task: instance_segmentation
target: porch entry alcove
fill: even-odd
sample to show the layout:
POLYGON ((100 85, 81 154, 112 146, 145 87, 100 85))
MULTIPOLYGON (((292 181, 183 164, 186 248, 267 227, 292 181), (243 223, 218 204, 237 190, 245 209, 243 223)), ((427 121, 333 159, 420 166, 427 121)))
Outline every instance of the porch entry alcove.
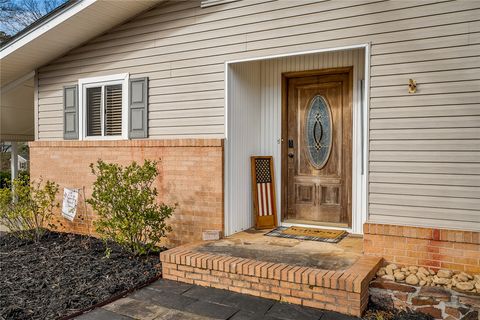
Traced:
POLYGON ((367 111, 365 107, 364 85, 367 46, 334 49, 230 62, 226 62, 226 131, 225 154, 225 236, 254 227, 254 220, 249 157, 253 155, 273 156, 276 181, 275 189, 277 197, 277 225, 318 226, 324 228, 341 228, 353 233, 362 234, 362 226, 366 219, 366 163, 367 111))

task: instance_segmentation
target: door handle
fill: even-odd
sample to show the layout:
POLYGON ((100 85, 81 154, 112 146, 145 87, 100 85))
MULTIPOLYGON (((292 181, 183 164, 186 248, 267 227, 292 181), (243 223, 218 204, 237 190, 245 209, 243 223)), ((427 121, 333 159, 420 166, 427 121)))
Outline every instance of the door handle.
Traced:
POLYGON ((293 152, 289 152, 288 155, 289 158, 294 158, 294 153, 293 152))

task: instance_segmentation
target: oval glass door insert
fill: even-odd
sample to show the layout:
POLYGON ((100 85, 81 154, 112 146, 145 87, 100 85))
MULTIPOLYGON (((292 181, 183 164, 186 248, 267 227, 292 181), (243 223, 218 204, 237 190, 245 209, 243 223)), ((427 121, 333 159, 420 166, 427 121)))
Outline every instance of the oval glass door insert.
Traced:
POLYGON ((324 97, 316 95, 312 100, 306 112, 305 131, 306 152, 311 165, 317 169, 323 168, 327 162, 329 157, 332 145, 332 119, 330 107, 324 97))

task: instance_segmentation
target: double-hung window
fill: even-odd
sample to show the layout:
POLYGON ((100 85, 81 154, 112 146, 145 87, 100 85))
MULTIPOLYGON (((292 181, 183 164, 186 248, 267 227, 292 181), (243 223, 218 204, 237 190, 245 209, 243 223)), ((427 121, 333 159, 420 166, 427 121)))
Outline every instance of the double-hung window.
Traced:
POLYGON ((63 93, 64 121, 63 127, 65 140, 103 140, 126 139, 139 139, 148 137, 148 77, 130 79, 128 73, 91 78, 79 79, 78 84, 63 86, 63 93))
POLYGON ((124 139, 128 138, 128 123, 127 119, 128 115, 128 108, 127 104, 128 92, 128 74, 122 74, 105 77, 99 77, 79 80, 80 94, 80 124, 81 135, 83 139, 124 139))

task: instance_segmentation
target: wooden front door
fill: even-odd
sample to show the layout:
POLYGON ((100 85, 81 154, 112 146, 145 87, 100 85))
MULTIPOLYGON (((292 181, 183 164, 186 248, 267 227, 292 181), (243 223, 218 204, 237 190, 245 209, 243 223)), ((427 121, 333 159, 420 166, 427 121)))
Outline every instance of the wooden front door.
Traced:
POLYGON ((286 208, 284 220, 295 222, 343 226, 351 226, 351 220, 352 124, 352 76, 350 68, 344 69, 285 75, 284 87, 286 91, 286 124, 284 121, 284 154, 283 159, 286 164, 286 193, 286 208))

